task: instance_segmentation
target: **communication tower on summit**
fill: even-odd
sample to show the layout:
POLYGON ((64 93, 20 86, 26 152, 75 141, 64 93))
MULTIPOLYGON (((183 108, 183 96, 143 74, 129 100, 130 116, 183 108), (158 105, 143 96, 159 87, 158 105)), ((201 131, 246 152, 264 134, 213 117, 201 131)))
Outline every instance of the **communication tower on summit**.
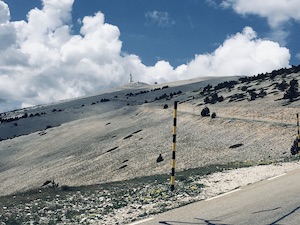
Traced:
POLYGON ((133 83, 133 80, 131 72, 130 75, 129 83, 133 83))

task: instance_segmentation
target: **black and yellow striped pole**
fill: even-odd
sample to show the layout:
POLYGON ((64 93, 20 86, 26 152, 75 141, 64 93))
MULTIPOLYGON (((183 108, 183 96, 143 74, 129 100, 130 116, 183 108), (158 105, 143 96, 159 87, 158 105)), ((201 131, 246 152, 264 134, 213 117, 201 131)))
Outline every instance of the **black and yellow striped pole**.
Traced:
POLYGON ((300 143, 300 136, 299 121, 299 115, 297 112, 297 128, 298 132, 297 141, 297 151, 299 155, 300 143))
POLYGON ((176 134, 177 116, 177 101, 175 101, 174 104, 173 121, 173 135, 172 152, 172 162, 171 179, 171 191, 174 191, 175 187, 174 188, 175 182, 175 167, 176 145, 176 134))

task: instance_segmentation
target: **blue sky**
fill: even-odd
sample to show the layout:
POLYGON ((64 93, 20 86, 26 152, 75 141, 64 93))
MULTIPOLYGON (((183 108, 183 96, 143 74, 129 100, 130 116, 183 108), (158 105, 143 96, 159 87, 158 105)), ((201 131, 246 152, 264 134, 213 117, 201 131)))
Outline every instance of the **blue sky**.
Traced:
POLYGON ((127 83, 131 72, 135 81, 150 83, 159 83, 205 76, 252 75, 298 64, 300 60, 300 0, 283 0, 279 1, 267 0, 153 0, 149 1, 135 0, 20 0, 5 0, 0 2, 0 53, 0 111, 46 103, 81 96, 127 83))

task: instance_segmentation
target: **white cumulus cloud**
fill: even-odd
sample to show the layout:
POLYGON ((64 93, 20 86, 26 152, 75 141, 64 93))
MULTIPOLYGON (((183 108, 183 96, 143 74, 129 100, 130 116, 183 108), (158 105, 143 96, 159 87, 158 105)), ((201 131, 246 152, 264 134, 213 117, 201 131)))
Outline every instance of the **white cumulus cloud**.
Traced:
POLYGON ((6 23, 10 20, 10 12, 8 6, 5 2, 1 1, 0 2, 0 22, 1 24, 6 23))
POLYGON ((223 0, 221 4, 225 7, 232 7, 237 13, 245 15, 250 14, 258 15, 267 18, 269 24, 273 27, 277 27, 288 21, 292 19, 299 22, 300 20, 300 0, 281 0, 277 1, 271 0, 263 0, 265 1, 257 0, 223 0))
POLYGON ((100 12, 81 18, 81 28, 78 34, 73 34, 71 21, 73 0, 42 0, 43 6, 40 10, 36 8, 28 12, 26 21, 11 21, 9 9, 6 3, 0 0, 0 111, 10 110, 15 108, 46 103, 81 96, 127 83, 129 79, 129 73, 133 74, 134 80, 148 83, 173 81, 205 76, 252 75, 288 66, 290 55, 289 50, 272 41, 260 39, 252 28, 247 27, 241 32, 228 37, 221 46, 211 53, 195 55, 194 59, 187 63, 174 68, 170 63, 164 60, 159 61, 153 66, 145 66, 137 55, 123 53, 119 27, 106 23, 104 14, 100 12))
POLYGON ((217 76, 240 75, 254 75, 260 73, 265 72, 284 67, 289 66, 290 55, 289 51, 286 47, 281 47, 278 43, 258 38, 256 32, 250 27, 245 27, 243 31, 227 38, 222 45, 217 48, 213 53, 208 54, 196 55, 194 60, 189 63, 187 69, 187 74, 190 76, 217 76))
POLYGON ((269 36, 271 39, 279 42, 284 45, 286 44, 286 40, 289 35, 289 32, 285 26, 287 22, 293 21, 299 23, 300 21, 300 0, 254 0, 248 1, 250 0, 223 0, 220 5, 226 8, 231 8, 237 13, 243 15, 256 15, 267 19, 268 23, 272 30, 269 36))

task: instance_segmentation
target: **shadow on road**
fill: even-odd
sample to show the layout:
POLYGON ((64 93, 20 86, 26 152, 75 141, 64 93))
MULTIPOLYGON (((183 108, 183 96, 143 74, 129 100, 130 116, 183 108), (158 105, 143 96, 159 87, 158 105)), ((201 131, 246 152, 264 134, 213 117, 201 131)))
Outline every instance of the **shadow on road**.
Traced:
POLYGON ((195 218, 195 220, 201 221, 199 222, 192 222, 176 221, 162 221, 158 222, 161 224, 168 225, 175 225, 179 224, 178 225, 182 224, 193 225, 229 225, 231 224, 217 223, 221 221, 217 220, 208 220, 199 218, 195 218))
POLYGON ((274 211, 278 209, 281 209, 283 207, 276 207, 278 208, 264 210, 259 211, 251 213, 254 214, 261 213, 265 212, 274 211))
POLYGON ((299 206, 287 214, 283 216, 275 221, 271 223, 270 224, 270 225, 274 225, 282 220, 286 218, 297 211, 298 210, 300 209, 300 206, 299 206))

